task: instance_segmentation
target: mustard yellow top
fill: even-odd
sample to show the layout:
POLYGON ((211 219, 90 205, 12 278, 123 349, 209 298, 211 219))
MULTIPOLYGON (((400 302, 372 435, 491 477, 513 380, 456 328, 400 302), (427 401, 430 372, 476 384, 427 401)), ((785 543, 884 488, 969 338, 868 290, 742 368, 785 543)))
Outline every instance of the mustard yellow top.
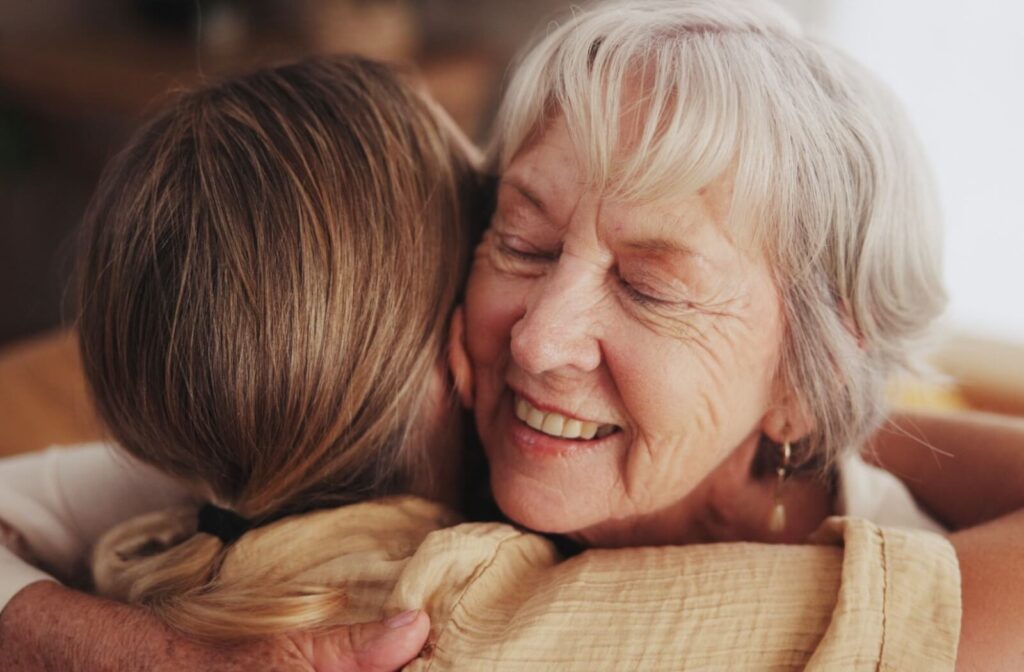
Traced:
MULTIPOLYGON (((934 533, 884 528, 856 518, 829 518, 806 546, 735 543, 615 550, 590 550, 564 561, 548 540, 501 523, 457 523, 455 516, 436 504, 409 496, 360 504, 287 519, 247 533, 230 548, 220 572, 221 579, 289 580, 316 585, 336 585, 348 593, 348 615, 353 623, 378 619, 411 608, 424 608, 432 619, 431 651, 405 668, 412 670, 799 670, 953 670, 960 625, 960 571, 951 545, 934 533)), ((135 548, 161 514, 151 514, 118 527, 98 546, 96 572, 115 571, 132 557, 116 550, 135 548)))

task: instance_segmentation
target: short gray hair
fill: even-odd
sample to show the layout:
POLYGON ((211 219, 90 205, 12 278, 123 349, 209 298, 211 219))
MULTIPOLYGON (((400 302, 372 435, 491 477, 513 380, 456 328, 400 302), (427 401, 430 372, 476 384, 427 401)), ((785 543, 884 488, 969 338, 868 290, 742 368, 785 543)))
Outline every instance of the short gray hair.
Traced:
POLYGON ((768 254, 783 301, 786 335, 778 373, 816 424, 801 447, 828 462, 846 448, 859 445, 884 417, 886 381, 912 363, 911 352, 947 302, 941 280, 941 225, 929 170, 900 105, 880 83, 845 55, 803 35, 798 23, 768 3, 719 0, 626 1, 580 10, 547 32, 517 63, 499 113, 492 158, 499 173, 554 114, 563 114, 592 184, 615 199, 649 199, 691 193, 726 173, 735 179, 730 226, 742 230, 768 254))

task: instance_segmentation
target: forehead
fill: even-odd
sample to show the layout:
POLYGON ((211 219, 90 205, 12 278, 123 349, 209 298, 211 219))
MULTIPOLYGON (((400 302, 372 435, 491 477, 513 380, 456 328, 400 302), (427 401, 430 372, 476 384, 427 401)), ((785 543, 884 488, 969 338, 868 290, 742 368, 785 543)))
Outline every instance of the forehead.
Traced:
POLYGON ((514 156, 502 175, 501 184, 514 187, 532 197, 545 196, 545 206, 552 197, 560 197, 566 192, 581 192, 587 187, 581 160, 573 145, 563 117, 559 116, 553 119, 527 141, 514 156))
POLYGON ((575 148, 563 118, 555 117, 514 156, 502 178, 502 190, 512 201, 538 211, 553 227, 566 227, 582 199, 590 199, 599 205, 601 226, 604 233, 622 239, 637 249, 655 251, 671 248, 682 238, 714 233, 730 238, 729 219, 734 179, 732 170, 696 190, 688 189, 656 198, 623 200, 605 196, 606 191, 588 181, 583 158, 575 148))

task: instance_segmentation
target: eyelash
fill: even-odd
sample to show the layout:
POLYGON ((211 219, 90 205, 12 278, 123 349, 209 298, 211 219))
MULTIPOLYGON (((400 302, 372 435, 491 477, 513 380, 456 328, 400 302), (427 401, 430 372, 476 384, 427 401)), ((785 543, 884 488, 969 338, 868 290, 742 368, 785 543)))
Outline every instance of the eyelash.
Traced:
POLYGON ((617 275, 617 280, 620 287, 632 301, 641 306, 646 307, 661 307, 667 305, 669 302, 647 295, 637 289, 623 278, 617 275))
MULTIPOLYGON (((560 253, 528 252, 511 247, 504 239, 499 238, 497 248, 503 255, 525 263, 539 264, 557 261, 560 253)), ((642 307, 653 308, 662 308, 677 305, 672 302, 650 296, 638 290, 620 275, 616 274, 617 283, 631 301, 642 307)))
POLYGON ((529 252, 517 249, 511 246, 503 239, 499 237, 498 248, 501 253, 509 257, 528 263, 544 263, 558 260, 559 253, 529 252))

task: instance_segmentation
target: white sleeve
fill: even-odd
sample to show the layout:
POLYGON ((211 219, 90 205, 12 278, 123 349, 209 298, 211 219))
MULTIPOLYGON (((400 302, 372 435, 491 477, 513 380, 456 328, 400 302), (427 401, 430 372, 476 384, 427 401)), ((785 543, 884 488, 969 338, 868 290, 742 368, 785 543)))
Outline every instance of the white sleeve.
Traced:
POLYGON ((108 444, 94 443, 65 448, 51 448, 43 452, 0 459, 0 611, 15 594, 30 583, 51 578, 43 569, 64 581, 85 575, 88 552, 101 535, 114 525, 136 515, 193 501, 194 497, 185 486, 170 477, 119 452, 108 444))

